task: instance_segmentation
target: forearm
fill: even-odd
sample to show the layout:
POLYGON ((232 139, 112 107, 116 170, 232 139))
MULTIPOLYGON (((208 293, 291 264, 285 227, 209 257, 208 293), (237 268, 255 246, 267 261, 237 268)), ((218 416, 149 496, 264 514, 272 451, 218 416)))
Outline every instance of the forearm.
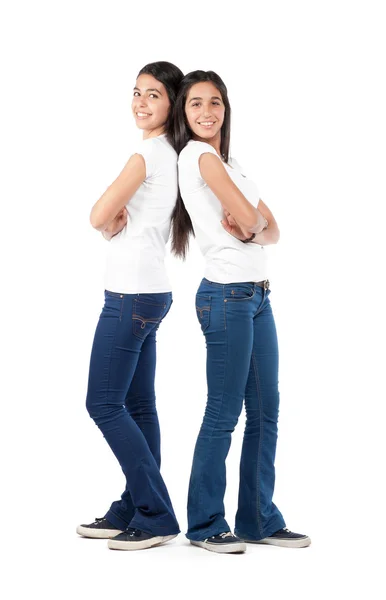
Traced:
POLYGON ((99 231, 104 231, 115 219, 120 212, 130 200, 146 177, 146 171, 145 162, 142 155, 134 154, 130 159, 119 176, 109 187, 93 207, 91 211, 90 220, 92 226, 99 231))
POLYGON ((255 209, 257 214, 257 222, 255 226, 251 228, 246 229, 247 233, 251 234, 252 233, 256 233, 256 235, 260 235, 266 227, 267 223, 266 219, 258 209, 255 209))
POLYGON ((268 224, 268 227, 256 235, 253 241, 255 243, 264 246, 268 245, 277 244, 280 238, 280 232, 276 222, 275 221, 268 224))

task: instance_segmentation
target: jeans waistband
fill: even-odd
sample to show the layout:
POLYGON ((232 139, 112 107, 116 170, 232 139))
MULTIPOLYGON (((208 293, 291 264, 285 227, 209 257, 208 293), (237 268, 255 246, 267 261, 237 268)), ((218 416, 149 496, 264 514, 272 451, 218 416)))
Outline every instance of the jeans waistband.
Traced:
POLYGON ((229 285, 230 286, 246 284, 250 285, 264 288, 265 290, 270 289, 270 283, 268 279, 262 281, 256 282, 251 281, 243 282, 235 282, 227 284, 222 284, 217 282, 213 282, 204 278, 203 279, 204 282, 213 286, 222 288, 229 285))

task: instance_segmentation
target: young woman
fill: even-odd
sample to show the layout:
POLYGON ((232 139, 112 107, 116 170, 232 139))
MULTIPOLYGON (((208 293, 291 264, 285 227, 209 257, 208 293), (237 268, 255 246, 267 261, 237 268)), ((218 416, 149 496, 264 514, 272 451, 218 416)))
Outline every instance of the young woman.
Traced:
POLYGON ((175 107, 175 132, 181 195, 173 215, 173 250, 178 255, 185 256, 189 235, 193 230, 206 261, 205 275, 196 295, 197 316, 206 339, 208 396, 205 414, 195 448, 188 498, 188 537, 193 544, 215 552, 244 552, 246 542, 298 547, 310 545, 309 537, 289 531, 279 510, 272 501, 275 480, 274 463, 276 447, 279 399, 278 382, 278 351, 275 325, 269 298, 270 293, 264 245, 278 242, 279 231, 272 213, 259 197, 255 183, 247 178, 235 160, 230 160, 230 107, 224 82, 213 72, 196 71, 186 75, 181 84, 175 107), (225 519, 223 501, 226 483, 225 461, 230 447, 231 438, 244 402, 247 416, 240 467, 239 501, 234 536, 225 519))
POLYGON ((105 516, 88 525, 80 525, 76 531, 83 536, 109 539, 108 546, 113 549, 136 550, 158 545, 177 536, 179 528, 165 484, 160 473, 160 433, 155 401, 154 383, 156 360, 156 331, 169 310, 172 302, 171 288, 164 265, 165 245, 169 236, 171 216, 177 196, 177 155, 169 142, 173 109, 179 84, 184 74, 168 61, 147 64, 140 72, 134 88, 132 110, 137 126, 143 131, 143 139, 121 173, 93 207, 90 218, 91 224, 110 240, 105 285, 105 302, 96 330, 91 356, 87 398, 87 408, 119 462, 126 478, 126 488, 120 500, 113 503, 105 516))

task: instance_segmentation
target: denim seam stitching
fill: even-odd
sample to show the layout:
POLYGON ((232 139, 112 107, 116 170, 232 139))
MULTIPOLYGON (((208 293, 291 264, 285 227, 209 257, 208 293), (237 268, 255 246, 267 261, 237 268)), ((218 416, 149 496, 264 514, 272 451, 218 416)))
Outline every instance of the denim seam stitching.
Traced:
POLYGON ((227 299, 225 297, 225 287, 223 287, 223 297, 224 315, 224 326, 225 332, 227 329, 226 310, 227 299))
MULTIPOLYGON (((210 438, 210 442, 212 442, 213 434, 213 433, 218 422, 222 407, 225 393, 225 384, 226 374, 224 377, 223 387, 223 391, 221 400, 221 404, 219 408, 218 414, 215 425, 213 427, 210 438)), ((198 505, 200 505, 201 493, 203 477, 204 469, 202 466, 199 488, 198 495, 198 505)), ((229 349, 228 336, 226 339, 226 355, 225 364, 227 364, 228 354, 229 349)), ((209 454, 209 452, 206 457, 206 460, 209 454)), ((209 393, 209 388, 208 391, 209 393)), ((204 417, 205 419, 205 414, 204 417)), ((206 461, 205 462, 206 465, 206 461)))
POLYGON ((256 312, 253 317, 254 319, 261 311, 261 310, 266 298, 266 292, 267 291, 263 290, 263 296, 261 302, 258 307, 256 312))
MULTIPOLYGON (((117 321, 116 327, 114 333, 114 337, 112 343, 112 349, 110 355, 110 356, 108 368, 107 390, 109 390, 110 382, 111 368, 112 356, 114 348, 117 333, 118 325, 119 321, 117 321)), ((107 393, 109 392, 106 392, 106 396, 107 398, 107 393)))
POLYGON ((259 534, 263 537, 261 522, 261 517, 260 490, 260 479, 261 457, 261 453, 263 437, 263 419, 262 410, 261 393, 257 366, 254 352, 252 352, 252 359, 255 375, 257 395, 259 404, 260 422, 260 431, 257 461, 257 469, 256 473, 257 477, 257 523, 259 531, 259 534))
POLYGON ((122 317, 124 304, 124 297, 122 296, 121 300, 121 304, 120 315, 119 320, 122 321, 122 317))

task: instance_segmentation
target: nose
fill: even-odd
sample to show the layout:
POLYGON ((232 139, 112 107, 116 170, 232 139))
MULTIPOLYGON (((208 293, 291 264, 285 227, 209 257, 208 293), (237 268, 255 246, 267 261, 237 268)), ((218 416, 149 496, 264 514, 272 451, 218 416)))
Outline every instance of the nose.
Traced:
POLYGON ((203 116, 205 117, 209 117, 211 114, 210 105, 208 104, 204 104, 203 107, 203 116))

